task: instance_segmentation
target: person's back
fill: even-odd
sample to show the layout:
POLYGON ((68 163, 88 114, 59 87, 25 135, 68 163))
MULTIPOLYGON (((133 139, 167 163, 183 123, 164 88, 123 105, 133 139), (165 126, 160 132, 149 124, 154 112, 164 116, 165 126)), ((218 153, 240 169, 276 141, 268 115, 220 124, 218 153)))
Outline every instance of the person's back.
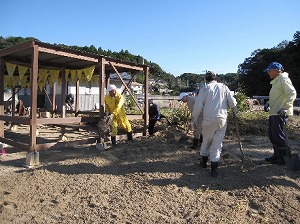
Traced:
POLYGON ((205 102, 202 102, 206 105, 203 109, 203 115, 204 119, 207 118, 222 117, 226 119, 227 115, 228 101, 232 106, 234 105, 232 97, 230 94, 230 92, 229 88, 225 85, 221 83, 215 82, 217 81, 211 81, 204 89, 203 87, 203 92, 200 93, 205 95, 204 96, 205 102))

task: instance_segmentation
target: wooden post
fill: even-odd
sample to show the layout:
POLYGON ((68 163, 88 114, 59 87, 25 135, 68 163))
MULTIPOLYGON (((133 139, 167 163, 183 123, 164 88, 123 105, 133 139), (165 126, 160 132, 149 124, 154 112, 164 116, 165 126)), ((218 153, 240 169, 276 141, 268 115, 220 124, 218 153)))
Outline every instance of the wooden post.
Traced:
POLYGON ((79 91, 80 83, 79 78, 76 82, 76 92, 75 107, 75 114, 76 118, 78 116, 79 106, 79 93, 80 95, 79 91))
POLYGON ((52 86, 52 107, 51 111, 52 113, 52 117, 55 117, 55 113, 57 113, 56 110, 57 109, 56 106, 56 82, 54 82, 52 86))
POLYGON ((106 82, 105 71, 105 65, 104 60, 102 57, 101 60, 99 64, 100 69, 99 72, 100 73, 99 76, 99 118, 102 119, 104 118, 105 102, 104 102, 106 82))
MULTIPOLYGON (((67 86, 66 83, 65 68, 64 66, 61 70, 62 77, 61 88, 61 118, 65 118, 66 116, 66 104, 65 106, 66 90, 67 86)), ((64 136, 65 134, 65 127, 61 127, 61 136, 64 136)))
MULTIPOLYGON (((0 115, 4 115, 4 62, 2 58, 0 58, 0 115)), ((4 121, 0 121, 0 137, 4 137, 4 121)))
MULTIPOLYGON (((12 110, 12 117, 15 117, 16 105, 15 101, 16 97, 16 91, 15 87, 13 87, 12 92, 12 97, 11 98, 12 102, 11 106, 12 110)), ((11 128, 14 124, 13 121, 12 123, 11 121, 11 128)))
POLYGON ((64 118, 65 118, 66 114, 65 97, 66 99, 66 90, 67 86, 66 85, 65 68, 63 67, 61 70, 62 77, 61 88, 61 117, 64 118))
MULTIPOLYGON (((99 90, 99 123, 103 118, 104 120, 104 116, 105 104, 104 100, 105 94, 105 83, 106 79, 105 74, 105 61, 103 57, 102 56, 100 61, 99 59, 99 78, 98 82, 99 90)), ((98 127, 98 143, 100 143, 104 141, 104 136, 102 136, 100 128, 102 128, 103 127, 98 127)))
POLYGON ((35 151, 36 143, 36 139, 37 121, 36 123, 37 117, 37 89, 38 67, 38 56, 39 52, 38 50, 38 46, 34 45, 32 49, 31 68, 32 73, 31 74, 31 101, 30 120, 31 118, 30 131, 31 141, 29 149, 29 153, 31 151, 35 151))
POLYGON ((145 66, 143 70, 144 74, 144 128, 143 135, 146 136, 147 130, 149 119, 149 101, 148 97, 149 83, 148 77, 149 73, 149 67, 147 66, 145 66))

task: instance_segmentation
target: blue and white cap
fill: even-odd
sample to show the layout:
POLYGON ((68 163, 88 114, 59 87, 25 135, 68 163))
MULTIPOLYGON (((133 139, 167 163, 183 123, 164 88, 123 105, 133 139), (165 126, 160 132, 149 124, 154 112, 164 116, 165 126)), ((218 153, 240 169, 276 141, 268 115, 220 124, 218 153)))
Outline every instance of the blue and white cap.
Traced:
POLYGON ((271 64, 263 71, 266 72, 272 69, 276 69, 280 71, 284 71, 283 67, 280 63, 276 62, 271 62, 273 63, 269 63, 271 64))

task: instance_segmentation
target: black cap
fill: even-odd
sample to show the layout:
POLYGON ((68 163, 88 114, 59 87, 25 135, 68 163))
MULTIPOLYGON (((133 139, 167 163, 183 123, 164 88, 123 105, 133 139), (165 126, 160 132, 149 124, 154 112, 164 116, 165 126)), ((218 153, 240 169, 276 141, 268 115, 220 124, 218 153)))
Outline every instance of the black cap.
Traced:
POLYGON ((206 81, 210 81, 218 79, 217 78, 217 77, 215 73, 211 71, 207 71, 205 77, 206 81))

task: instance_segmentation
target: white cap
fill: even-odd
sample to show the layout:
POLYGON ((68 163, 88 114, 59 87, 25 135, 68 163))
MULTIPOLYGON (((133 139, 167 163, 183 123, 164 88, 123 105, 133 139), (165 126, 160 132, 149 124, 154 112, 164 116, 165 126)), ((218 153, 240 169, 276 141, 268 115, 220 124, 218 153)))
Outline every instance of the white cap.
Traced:
POLYGON ((114 85, 109 85, 107 89, 108 93, 109 92, 116 89, 118 88, 114 85))
POLYGON ((178 98, 178 101, 181 101, 184 96, 188 96, 188 93, 184 92, 180 93, 180 94, 178 98))

